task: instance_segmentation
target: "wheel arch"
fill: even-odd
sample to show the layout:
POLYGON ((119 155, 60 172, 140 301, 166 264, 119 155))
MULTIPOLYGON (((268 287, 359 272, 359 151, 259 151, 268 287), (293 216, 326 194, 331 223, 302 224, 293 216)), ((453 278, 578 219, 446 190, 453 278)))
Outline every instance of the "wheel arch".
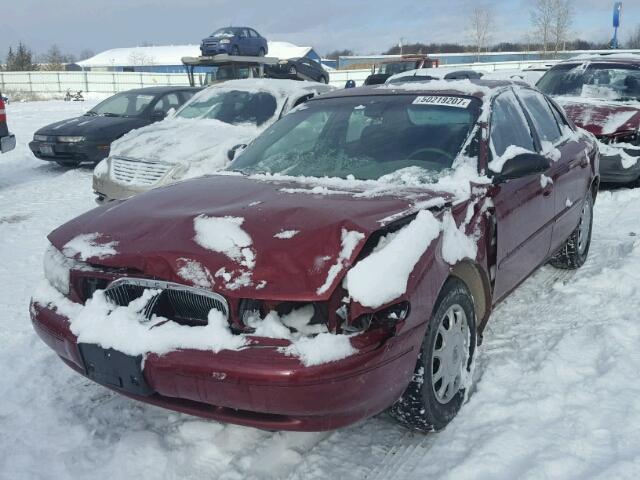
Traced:
POLYGON ((449 277, 454 277, 462 281, 468 288, 473 298, 477 323, 476 327, 479 333, 481 333, 488 319, 491 309, 491 296, 490 281, 485 271, 478 265, 474 262, 470 260, 463 260, 451 268, 449 277))
POLYGON ((599 191, 600 179, 597 175, 596 177, 594 177, 590 186, 590 188, 592 196, 592 200, 595 205, 595 203, 596 199, 598 191, 599 191))

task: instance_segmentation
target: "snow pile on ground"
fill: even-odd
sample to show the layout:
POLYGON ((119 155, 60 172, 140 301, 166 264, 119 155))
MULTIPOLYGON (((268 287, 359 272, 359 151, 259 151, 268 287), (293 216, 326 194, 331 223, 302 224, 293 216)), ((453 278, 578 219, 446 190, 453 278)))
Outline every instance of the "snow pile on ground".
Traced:
POLYGON ((399 297, 406 292, 408 278, 417 263, 432 242, 440 234, 440 224, 430 211, 420 211, 412 222, 398 231, 382 237, 373 252, 350 269, 345 278, 345 287, 348 291, 351 298, 366 307, 377 308, 399 297))
POLYGON ((130 400, 86 379, 66 367, 34 333, 27 313, 29 300, 42 275, 42 255, 48 244, 46 235, 58 225, 94 207, 90 169, 68 170, 34 159, 26 145, 37 127, 77 115, 91 106, 59 101, 8 105, 9 126, 19 140, 15 150, 0 157, 0 305, 4 314, 0 321, 0 397, 0 478, 79 480, 83 479, 146 478, 286 480, 345 479, 391 480, 438 479, 635 479, 640 468, 640 385, 635 380, 640 369, 640 324, 637 319, 640 303, 640 190, 600 192, 595 204, 593 241, 586 265, 574 272, 545 266, 525 282, 494 311, 484 335, 469 400, 455 420, 441 433, 426 436, 405 430, 383 414, 336 432, 309 433, 269 432, 203 420, 130 400))

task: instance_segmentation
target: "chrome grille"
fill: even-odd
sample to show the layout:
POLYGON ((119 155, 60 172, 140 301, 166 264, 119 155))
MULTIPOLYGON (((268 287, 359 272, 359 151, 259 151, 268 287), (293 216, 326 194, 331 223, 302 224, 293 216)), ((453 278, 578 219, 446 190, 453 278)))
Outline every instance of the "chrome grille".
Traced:
POLYGON ((149 320, 155 314, 186 325, 206 325, 208 321, 208 314, 213 309, 220 311, 227 320, 229 316, 229 308, 226 299, 222 296, 213 292, 175 283, 147 279, 131 278, 127 277, 116 280, 105 289, 105 295, 117 305, 126 306, 132 301, 142 296, 145 290, 156 290, 160 291, 146 305, 143 315, 149 320))
POLYGON ((150 186, 155 184, 165 176, 174 166, 170 164, 149 162, 132 160, 120 157, 113 157, 110 161, 110 166, 111 178, 119 183, 129 185, 133 184, 150 186))

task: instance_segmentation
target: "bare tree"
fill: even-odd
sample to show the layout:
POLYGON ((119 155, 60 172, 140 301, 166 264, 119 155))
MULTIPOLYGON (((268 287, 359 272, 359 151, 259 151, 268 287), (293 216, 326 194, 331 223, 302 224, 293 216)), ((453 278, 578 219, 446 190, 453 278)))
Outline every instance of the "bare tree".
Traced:
POLYGON ((479 61, 479 56, 483 49, 487 48, 493 26, 493 15, 491 9, 485 6, 477 6, 472 11, 469 20, 469 26, 470 34, 473 38, 473 42, 477 52, 477 58, 479 61))
POLYGON ((530 12, 534 38, 537 38, 537 43, 540 43, 545 54, 547 53, 550 41, 552 37, 552 25, 554 21, 554 4, 556 0, 534 0, 530 12))
POLYGON ((638 25, 635 29, 630 36, 626 46, 626 48, 635 49, 640 49, 640 25, 638 25))
POLYGON ((573 9, 572 0, 553 0, 554 20, 553 18, 551 36, 554 43, 554 52, 556 55, 559 50, 565 50, 564 46, 566 43, 571 25, 573 20, 573 9))
POLYGON ((88 49, 83 49, 80 53, 78 58, 80 61, 85 60, 94 56, 95 54, 92 50, 88 49))
POLYGON ((572 23, 574 14, 573 9, 572 0, 534 0, 530 12, 533 29, 533 34, 537 41, 542 47, 545 54, 552 48, 556 54, 563 46, 567 39, 570 27, 572 23))

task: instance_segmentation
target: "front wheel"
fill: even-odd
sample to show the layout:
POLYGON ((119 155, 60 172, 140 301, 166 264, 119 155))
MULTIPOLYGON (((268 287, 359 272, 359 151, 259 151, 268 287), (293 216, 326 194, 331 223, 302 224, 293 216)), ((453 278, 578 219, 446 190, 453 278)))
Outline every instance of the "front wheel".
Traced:
POLYGON ((593 217, 593 199, 590 189, 586 195, 584 200, 579 223, 561 249, 551 258, 550 263, 554 267, 562 269, 576 269, 582 266, 585 262, 587 258, 591 241, 593 217))
POLYGON ((327 77, 323 76, 321 76, 320 79, 320 83, 327 84, 328 84, 328 81, 327 77))
POLYGON ((465 284, 460 279, 450 278, 445 284, 440 294, 432 317, 427 328, 412 379, 403 395, 390 409, 390 414, 403 425, 411 429, 425 432, 441 430, 455 417, 464 402, 465 392, 471 381, 471 369, 476 347, 476 324, 473 298, 465 284))

